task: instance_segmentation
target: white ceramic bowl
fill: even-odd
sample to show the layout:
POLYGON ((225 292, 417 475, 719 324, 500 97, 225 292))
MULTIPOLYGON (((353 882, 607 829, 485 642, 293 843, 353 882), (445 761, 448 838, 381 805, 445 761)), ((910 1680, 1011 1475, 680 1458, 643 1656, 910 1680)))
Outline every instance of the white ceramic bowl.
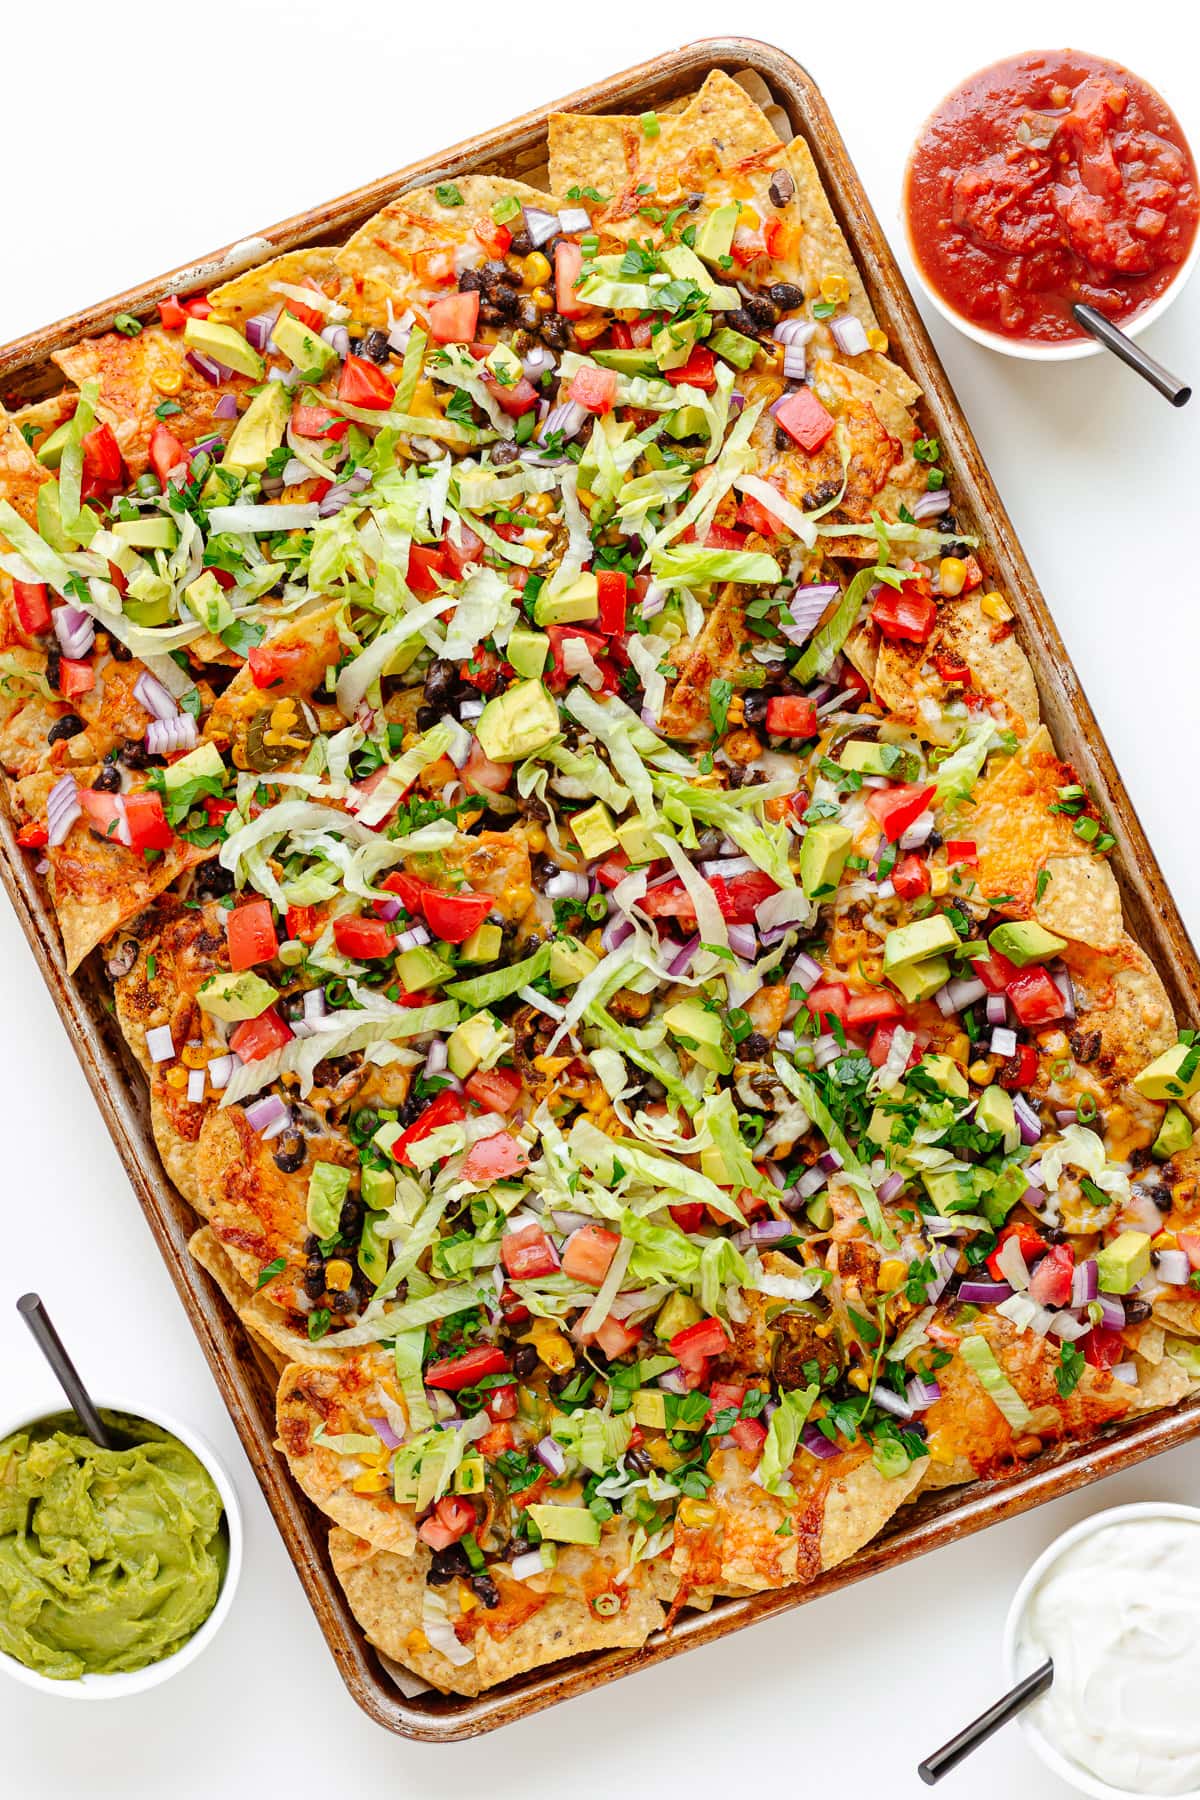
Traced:
MULTIPOLYGON (((1074 360, 1102 353, 1106 348, 1091 336, 1055 342, 1029 342, 1007 336, 978 325, 956 310, 927 279, 913 243, 905 199, 912 152, 906 162, 900 200, 899 217, 911 266, 923 291, 936 310, 961 333, 977 343, 1010 357, 1043 362, 1074 360)), ((1200 233, 1198 229, 1189 254, 1166 289, 1145 309, 1131 318, 1117 322, 1128 337, 1135 337, 1164 314, 1185 287, 1200 258, 1200 233)), ((924 123, 914 138, 914 150, 924 130, 924 123)), ((1172 108, 1187 137, 1179 109, 1172 108)))
MULTIPOLYGON (((215 1605, 205 1621, 178 1651, 137 1671, 86 1675, 76 1680, 50 1679, 0 1651, 0 1671, 26 1686, 61 1699, 91 1701, 118 1699, 145 1691, 168 1680, 192 1663, 215 1637, 232 1605, 241 1572, 243 1537, 241 1512, 233 1481, 209 1444, 188 1426, 164 1411, 101 1394, 96 1401, 102 1410, 123 1413, 160 1427, 187 1447, 207 1469, 221 1497, 228 1540, 228 1561, 215 1605)), ((32 1415, 26 1410, 17 1418, 0 1422, 0 1441, 45 1419, 68 1410, 63 1399, 50 1400, 32 1415)))
MULTIPOLYGON (((1005 1623, 1002 1652, 1007 1685, 1013 1685, 1036 1666, 1032 1658, 1020 1654, 1021 1629, 1032 1594, 1047 1572, 1069 1548, 1084 1538, 1106 1527, 1144 1518, 1178 1518, 1200 1524, 1200 1507, 1168 1502, 1144 1502, 1110 1508, 1089 1517, 1055 1539, 1030 1568, 1014 1595, 1005 1623)), ((1145 1800, 1143 1795, 1107 1784, 1062 1752, 1042 1729, 1037 1716, 1037 1701, 1020 1712, 1019 1725, 1041 1761, 1063 1782, 1095 1800, 1145 1800)), ((1192 1789, 1174 1800, 1200 1800, 1200 1790, 1192 1789)))

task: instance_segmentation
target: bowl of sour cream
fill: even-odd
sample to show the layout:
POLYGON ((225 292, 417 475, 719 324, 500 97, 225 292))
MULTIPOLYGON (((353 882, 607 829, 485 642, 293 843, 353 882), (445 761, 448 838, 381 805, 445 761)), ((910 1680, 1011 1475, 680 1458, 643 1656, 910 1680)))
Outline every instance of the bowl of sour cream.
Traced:
POLYGON ((1120 1506, 1092 1516, 1058 1538, 1032 1566, 1015 1594, 1006 1622, 1003 1652, 1009 1679, 1014 1683, 1051 1658, 1056 1672, 1050 1689, 1020 1714, 1021 1726, 1039 1757, 1059 1778, 1097 1800, 1121 1800, 1154 1795, 1200 1800, 1200 1508, 1164 1501, 1120 1506))

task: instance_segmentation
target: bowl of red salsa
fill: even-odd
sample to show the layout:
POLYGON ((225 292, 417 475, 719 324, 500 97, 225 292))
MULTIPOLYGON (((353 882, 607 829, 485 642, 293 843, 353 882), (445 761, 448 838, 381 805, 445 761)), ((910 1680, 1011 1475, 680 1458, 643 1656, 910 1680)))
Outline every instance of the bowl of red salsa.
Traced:
POLYGON ((1192 150, 1174 112, 1153 87, 1121 65, 1083 51, 1059 50, 1026 53, 991 65, 966 79, 939 104, 919 132, 906 169, 902 214, 912 260, 933 304, 969 337, 1008 354, 1050 360, 1088 355, 1101 348, 1075 321, 1071 306, 1084 301, 1133 335, 1160 315, 1184 284, 1200 253, 1200 186, 1192 150))

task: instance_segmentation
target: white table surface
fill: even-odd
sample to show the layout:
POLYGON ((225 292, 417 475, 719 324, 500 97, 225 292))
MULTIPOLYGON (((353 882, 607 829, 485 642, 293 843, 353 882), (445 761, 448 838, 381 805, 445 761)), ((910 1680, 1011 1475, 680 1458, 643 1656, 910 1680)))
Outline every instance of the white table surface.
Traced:
MULTIPOLYGON (((0 910, 0 1081, 7 1097, 0 1302, 0 1416, 51 1398, 37 1357, 10 1304, 25 1287, 38 1286, 96 1388, 175 1411, 211 1439, 233 1471, 246 1513, 247 1557, 239 1600, 217 1646, 171 1684, 120 1705, 69 1706, 0 1680, 3 1792, 36 1800, 234 1800, 260 1790, 510 1799, 560 1788, 578 1799, 681 1790, 700 1800, 742 1789, 917 1796, 916 1762, 997 1692, 999 1634, 1009 1597, 1025 1567, 1054 1534, 1099 1507, 1142 1498, 1194 1499, 1200 1486, 1200 1447, 1190 1447, 892 1573, 482 1741, 439 1749, 403 1743, 371 1724, 346 1696, 17 926, 0 910)), ((895 238, 900 169, 916 126, 943 92, 974 67, 1023 48, 1073 41, 1129 62, 1186 109, 1200 38, 1191 8, 1056 0, 900 8, 864 0, 817 6, 695 0, 684 10, 613 0, 585 7, 500 8, 463 0, 450 13, 410 0, 347 10, 312 0, 207 0, 183 9, 66 0, 11 9, 4 24, 5 219, 0 342, 358 184, 455 139, 687 39, 737 29, 788 48, 822 84, 885 227, 895 238)), ((1200 650, 1195 543, 1200 401, 1178 414, 1124 370, 1094 360, 1041 368, 977 349, 933 315, 930 327, 1192 931, 1200 925, 1200 851, 1195 824, 1195 684, 1200 650)), ((1065 1792, 1010 1729, 947 1783, 947 1793, 1046 1800, 1065 1792)), ((1200 280, 1143 340, 1168 365, 1200 380, 1200 280)))

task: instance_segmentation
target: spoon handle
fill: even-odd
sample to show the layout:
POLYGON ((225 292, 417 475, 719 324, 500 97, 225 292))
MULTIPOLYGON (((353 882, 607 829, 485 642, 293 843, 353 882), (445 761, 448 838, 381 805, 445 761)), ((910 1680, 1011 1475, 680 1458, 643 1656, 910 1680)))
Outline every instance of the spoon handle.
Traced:
POLYGON ((17 1310, 27 1324, 88 1436, 102 1448, 111 1450, 117 1447, 109 1430, 103 1422, 60 1339, 39 1295, 28 1292, 17 1300, 17 1310))
POLYGON ((1048 1661, 1023 1678, 1006 1694, 944 1745, 918 1765, 918 1772, 924 1784, 932 1786, 1027 1705, 1050 1687, 1053 1677, 1053 1663, 1048 1661))
POLYGON ((1097 310, 1089 305, 1077 303, 1072 308, 1076 322, 1143 378, 1174 406, 1183 407, 1191 397, 1192 388, 1174 375, 1097 310))

